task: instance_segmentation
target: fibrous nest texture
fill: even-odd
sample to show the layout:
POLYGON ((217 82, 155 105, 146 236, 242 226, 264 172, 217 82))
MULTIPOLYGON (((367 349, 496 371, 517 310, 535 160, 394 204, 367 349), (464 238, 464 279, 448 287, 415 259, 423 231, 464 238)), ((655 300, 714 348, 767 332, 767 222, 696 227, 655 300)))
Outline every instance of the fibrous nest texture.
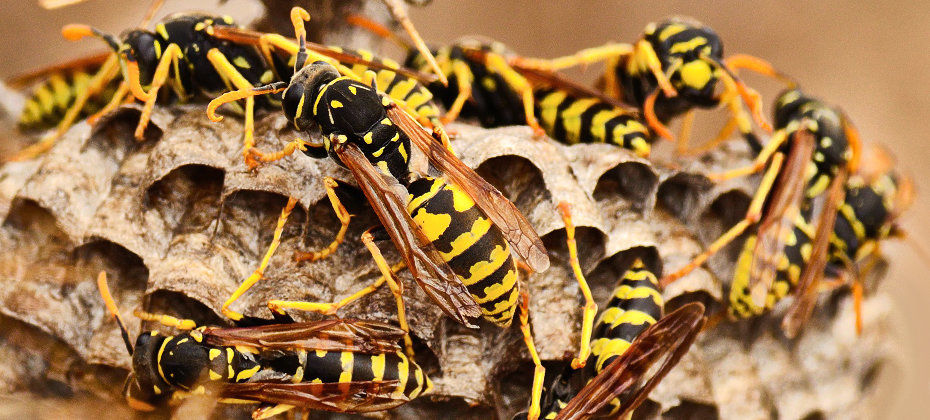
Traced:
MULTIPOLYGON (((266 316, 268 299, 336 302, 378 278, 378 271, 357 237, 378 220, 366 211, 353 218, 346 241, 331 257, 312 263, 294 263, 293 253, 326 247, 340 227, 322 188, 323 175, 354 183, 351 174, 330 160, 297 155, 249 172, 241 157, 241 121, 233 116, 214 124, 205 119, 202 104, 157 109, 144 142, 131 138, 139 109, 128 105, 91 127, 83 123, 74 127, 48 154, 35 161, 7 164, 0 169, 0 310, 2 321, 0 385, 10 411, 53 413, 44 405, 21 401, 79 401, 89 414, 118 396, 129 361, 114 322, 107 316, 94 282, 97 271, 106 270, 116 299, 127 316, 135 307, 192 318, 202 323, 224 325, 219 306, 257 265, 270 240, 275 221, 289 196, 300 201, 284 230, 283 241, 262 281, 232 307, 249 315, 266 316)), ((488 130, 456 123, 453 146, 464 161, 506 194, 534 225, 550 251, 552 268, 527 278, 535 343, 550 372, 558 372, 578 349, 582 298, 568 265, 564 226, 555 206, 564 201, 570 203, 578 233, 581 261, 598 301, 602 304, 625 268, 638 256, 656 270, 676 269, 745 212, 755 179, 744 179, 713 186, 701 173, 746 163, 748 152, 735 144, 682 167, 650 162, 608 145, 563 146, 549 139, 534 139, 526 126, 488 130)), ((725 320, 702 334, 695 346, 637 412, 637 418, 853 418, 870 412, 873 379, 889 353, 887 296, 873 294, 865 303, 865 332, 856 337, 849 294, 837 292, 824 297, 801 339, 789 341, 779 332, 777 315, 736 323, 725 320)), ((386 415, 401 418, 442 415, 466 418, 507 417, 525 407, 532 369, 517 326, 504 330, 489 324, 469 331, 446 318, 403 271, 408 314, 420 361, 435 382, 434 392, 386 415)), ((691 301, 703 301, 712 313, 721 310, 738 243, 664 292, 670 307, 691 301)), ((337 316, 395 322, 395 303, 386 287, 338 312, 337 316)), ((260 148, 274 150, 297 136, 280 113, 269 113, 258 120, 256 137, 260 148)), ((389 261, 400 260, 389 241, 380 245, 389 261)), ((128 329, 154 328, 128 316, 128 329)), ((315 314, 294 313, 299 318, 321 318, 315 314)))

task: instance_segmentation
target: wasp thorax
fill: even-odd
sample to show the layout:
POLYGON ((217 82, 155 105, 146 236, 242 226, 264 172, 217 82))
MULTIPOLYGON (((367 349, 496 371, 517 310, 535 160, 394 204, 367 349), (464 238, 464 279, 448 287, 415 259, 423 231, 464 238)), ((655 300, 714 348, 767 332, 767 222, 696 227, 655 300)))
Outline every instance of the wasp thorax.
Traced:
POLYGON ((317 61, 298 70, 292 77, 288 86, 283 95, 282 106, 286 117, 294 124, 297 129, 302 131, 308 129, 313 123, 313 107, 322 87, 340 76, 339 72, 331 65, 322 61, 317 61))

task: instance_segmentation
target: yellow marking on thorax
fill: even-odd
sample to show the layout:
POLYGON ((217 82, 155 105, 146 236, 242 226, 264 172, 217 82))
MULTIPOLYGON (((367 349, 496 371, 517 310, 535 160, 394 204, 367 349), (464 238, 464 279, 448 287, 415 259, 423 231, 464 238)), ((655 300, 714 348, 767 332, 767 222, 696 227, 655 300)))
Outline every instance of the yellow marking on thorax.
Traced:
POLYGON ((340 101, 336 100, 332 100, 330 103, 330 107, 335 109, 343 107, 343 105, 340 101))
MULTIPOLYGON (((335 79, 332 81, 322 86, 315 99, 313 107, 313 112, 315 115, 318 114, 318 108, 320 100, 324 97, 325 93, 329 88, 329 87, 338 82, 345 79, 349 79, 344 76, 335 79)), ((299 104, 302 107, 305 94, 303 95, 299 104)))
POLYGON ((236 376, 235 380, 238 382, 251 377, 261 369, 261 365, 256 365, 254 367, 240 371, 236 376))
POLYGON ((169 35, 164 24, 165 23, 160 23, 156 25, 156 31, 163 39, 167 40, 169 39, 169 35))
POLYGON ((168 339, 163 340, 161 345, 157 353, 156 360, 155 360, 157 368, 159 375, 165 382, 169 382, 166 376, 165 376, 161 362, 162 356, 167 344, 170 340, 170 338, 166 338, 168 339))
POLYGON ((247 59, 245 57, 241 56, 236 56, 232 61, 234 65, 235 65, 240 68, 247 69, 251 69, 251 65, 247 59))
POLYGON ((227 363, 230 364, 232 363, 234 356, 235 353, 233 349, 229 347, 228 347, 224 350, 226 350, 226 355, 227 363))
POLYGON ((683 53, 695 50, 707 44, 707 39, 701 36, 697 36, 686 41, 679 42, 672 45, 669 50, 671 54, 683 53))

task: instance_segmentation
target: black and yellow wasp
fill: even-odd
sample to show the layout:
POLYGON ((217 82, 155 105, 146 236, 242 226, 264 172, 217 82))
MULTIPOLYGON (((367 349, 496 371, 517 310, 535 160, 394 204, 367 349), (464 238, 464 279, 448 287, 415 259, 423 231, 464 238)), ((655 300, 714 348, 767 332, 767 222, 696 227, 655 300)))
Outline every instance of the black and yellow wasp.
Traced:
MULTIPOLYGON (((517 269, 511 253, 512 248, 533 271, 544 271, 550 264, 544 246, 532 227, 509 200, 459 160, 377 87, 376 75, 369 71, 361 81, 340 74, 335 67, 322 60, 306 65, 306 42, 303 21, 310 18, 304 9, 294 7, 292 14, 299 47, 291 81, 227 93, 211 102, 207 116, 217 121, 215 110, 224 103, 262 94, 282 92, 282 107, 287 118, 302 132, 318 125, 323 134, 323 143, 307 148, 308 155, 319 157, 323 150, 350 171, 419 285, 447 314, 465 325, 474 326, 470 319, 480 317, 501 326, 509 325, 518 305, 527 307, 527 297, 520 299, 517 269), (423 152, 442 177, 414 177, 409 167, 412 147, 423 152)), ((281 214, 272 244, 259 267, 223 305, 223 312, 234 320, 242 316, 231 310, 230 305, 259 279, 280 239, 281 229, 293 204, 293 199, 281 214)), ((520 318, 525 340, 537 367, 537 389, 541 389, 544 371, 533 346, 528 324, 528 315, 524 309, 520 318)), ((345 229, 350 217, 334 191, 336 182, 328 177, 324 180, 330 200, 345 229)), ((392 272, 374 242, 371 233, 367 232, 361 237, 387 280, 392 272)), ((275 309, 318 309, 319 305, 306 302, 275 301, 269 304, 275 309)), ((398 303, 400 328, 407 329, 399 287, 391 285, 398 303)), ((533 407, 538 412, 538 401, 533 407)))
POLYGON ((606 60, 606 70, 599 83, 607 95, 637 106, 642 110, 649 127, 659 136, 669 139, 676 139, 664 123, 686 112, 679 141, 679 150, 685 152, 694 109, 725 105, 731 112, 731 118, 713 144, 727 138, 735 127, 746 136, 753 135, 751 122, 740 102, 740 98, 748 107, 755 122, 768 132, 772 129, 761 114, 761 100, 757 92, 744 85, 734 71, 742 67, 774 78, 789 80, 768 63, 755 57, 739 54, 724 59, 722 40, 714 30, 692 19, 675 17, 647 25, 642 37, 634 44, 613 43, 580 51, 574 55, 548 60, 524 60, 524 64, 543 69, 554 70, 606 60), (718 93, 720 84, 724 89, 718 93))
MULTIPOLYGON (((731 291, 731 314, 742 316, 757 315, 791 290, 803 291, 791 312, 800 311, 802 306, 809 305, 808 285, 823 274, 827 260, 837 209, 843 201, 844 186, 849 175, 856 173, 861 155, 861 146, 857 131, 841 111, 805 95, 797 89, 789 89, 780 95, 775 104, 776 131, 765 146, 755 145, 758 155, 752 165, 710 177, 717 180, 754 173, 768 166, 744 219, 727 231, 689 264, 664 278, 662 284, 667 285, 691 271, 751 227, 755 226, 755 231, 748 239, 735 270, 731 291), (809 243, 799 239, 805 236, 811 238, 809 243), (791 288, 792 281, 799 282, 800 286, 791 288), (782 282, 779 271, 784 271, 782 282)), ((785 331, 792 336, 796 331, 794 321, 785 331)))
POLYGON ((252 418, 267 418, 293 409, 359 413, 387 410, 404 404, 429 391, 433 385, 422 369, 402 352, 398 341, 406 333, 396 327, 371 321, 329 320, 310 322, 295 322, 287 315, 275 314, 275 319, 248 318, 239 321, 236 328, 196 326, 195 321, 137 311, 135 315, 143 320, 156 322, 184 331, 176 335, 164 335, 154 331, 140 333, 133 345, 106 284, 106 274, 101 272, 96 282, 108 310, 116 320, 126 347, 132 359, 132 369, 124 390, 126 400, 134 410, 151 411, 166 403, 175 402, 190 395, 211 395, 226 403, 259 404, 252 418))
MULTIPOLYGON (((484 127, 527 124, 538 135, 544 133, 561 143, 606 143, 629 149, 641 156, 648 156, 653 136, 634 110, 596 91, 573 82, 558 74, 522 65, 522 59, 499 42, 474 38, 466 38, 433 51, 440 68, 450 82, 447 87, 436 82, 427 85, 435 96, 448 109, 443 119, 446 123, 461 116, 478 119, 484 127)), ((355 15, 350 17, 351 22, 396 42, 409 51, 404 65, 422 71, 428 68, 427 58, 399 39, 387 29, 363 17, 355 15)))
MULTIPOLYGON (((74 24, 65 26, 61 33, 70 41, 93 35, 101 39, 114 51, 94 77, 86 90, 86 95, 93 95, 118 78, 123 78, 116 93, 104 109, 108 110, 116 107, 128 93, 144 104, 135 135, 138 140, 142 138, 155 104, 158 99, 161 88, 167 84, 176 99, 183 101, 211 97, 231 89, 239 89, 256 86, 273 80, 273 72, 254 47, 240 45, 213 37, 210 33, 214 27, 235 25, 229 16, 216 16, 198 13, 179 13, 167 17, 155 25, 155 30, 134 29, 117 38, 86 25, 74 24)), ((49 137, 17 154, 13 160, 28 159, 42 153, 53 145, 57 138, 49 137)), ((247 99, 244 108, 249 133, 256 103, 254 99, 247 99)), ((77 113, 84 107, 83 102, 74 104, 77 113)), ((267 107, 273 101, 263 100, 257 104, 267 107)))
MULTIPOLYGON (((542 405, 542 419, 587 418, 591 416, 622 418, 637 408, 653 389, 688 350, 704 324, 704 306, 698 303, 689 304, 663 317, 664 303, 656 276, 637 258, 620 279, 593 329, 583 325, 582 337, 591 337, 589 348, 578 356, 587 359, 585 363, 577 363, 578 357, 554 379, 544 394, 542 405)), ((578 259, 573 226, 569 211, 565 205, 560 208, 566 226, 566 234, 571 265, 580 285, 587 285, 578 259)), ((514 419, 526 419, 526 413, 520 413, 514 419)), ((589 345, 586 339, 582 345, 589 345)))

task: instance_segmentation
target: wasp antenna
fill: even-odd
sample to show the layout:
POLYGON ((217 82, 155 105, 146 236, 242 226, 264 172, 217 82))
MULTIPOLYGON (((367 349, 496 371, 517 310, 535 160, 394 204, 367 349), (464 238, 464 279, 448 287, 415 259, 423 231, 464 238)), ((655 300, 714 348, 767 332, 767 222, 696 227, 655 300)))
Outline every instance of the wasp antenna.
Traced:
POLYGON ((210 120, 214 122, 222 121, 223 117, 216 114, 216 110, 224 104, 251 97, 281 92, 287 88, 287 82, 279 81, 267 85, 251 88, 227 92, 220 96, 210 101, 207 108, 207 115, 210 120))
POLYGON ((119 313, 119 310, 110 293, 107 283, 107 276, 105 271, 101 271, 98 275, 97 281, 97 285, 103 300, 109 312, 115 319, 120 329, 122 338, 129 354, 132 355, 134 351, 126 328, 119 313))
POLYGON ((94 36, 106 42, 110 48, 117 52, 120 50, 120 44, 117 38, 96 28, 82 24, 68 24, 63 26, 61 32, 64 38, 69 41, 76 41, 89 36, 94 36))
POLYGON ((367 17, 353 13, 346 16, 345 21, 349 24, 364 29, 373 34, 389 41, 408 51, 415 49, 412 45, 401 38, 389 28, 367 17))
POLYGON ((295 62, 295 66, 294 69, 295 73, 305 65, 308 56, 306 50, 306 30, 304 25, 304 21, 310 21, 310 14, 304 9, 300 7, 294 7, 291 11, 291 19, 295 32, 295 37, 297 38, 299 47, 295 62))

